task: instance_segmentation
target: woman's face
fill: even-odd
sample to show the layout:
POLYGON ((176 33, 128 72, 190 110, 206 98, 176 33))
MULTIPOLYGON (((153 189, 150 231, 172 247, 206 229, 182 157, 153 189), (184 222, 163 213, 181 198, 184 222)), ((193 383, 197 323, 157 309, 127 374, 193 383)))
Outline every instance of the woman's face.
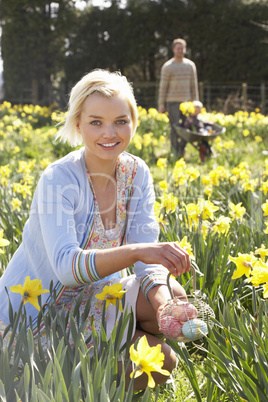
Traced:
POLYGON ((112 161, 116 162, 118 157, 127 147, 130 141, 133 127, 130 108, 127 101, 117 96, 107 98, 100 94, 95 93, 87 97, 83 105, 80 117, 77 123, 77 129, 83 139, 85 147, 85 153, 87 160, 91 163, 102 163, 105 161, 112 161))

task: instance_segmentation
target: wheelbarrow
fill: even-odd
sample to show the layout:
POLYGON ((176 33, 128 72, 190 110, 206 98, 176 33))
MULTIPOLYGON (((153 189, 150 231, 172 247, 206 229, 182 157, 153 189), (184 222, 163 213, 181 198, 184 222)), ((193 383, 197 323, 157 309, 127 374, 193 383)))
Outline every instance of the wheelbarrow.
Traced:
POLYGON ((179 137, 183 138, 187 142, 191 143, 191 145, 199 151, 200 158, 202 162, 213 153, 211 146, 211 142, 218 136, 223 134, 226 130, 225 127, 222 127, 216 124, 210 123, 204 123, 205 125, 203 131, 196 132, 185 128, 179 125, 173 125, 179 137))

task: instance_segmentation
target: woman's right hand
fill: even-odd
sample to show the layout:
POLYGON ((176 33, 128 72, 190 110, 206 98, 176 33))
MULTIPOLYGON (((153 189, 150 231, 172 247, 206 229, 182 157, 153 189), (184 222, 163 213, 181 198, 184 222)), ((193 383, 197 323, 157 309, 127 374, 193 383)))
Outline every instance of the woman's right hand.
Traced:
POLYGON ((191 265, 189 254, 175 242, 167 242, 165 243, 147 243, 135 244, 137 259, 139 261, 141 261, 147 264, 160 264, 167 268, 173 276, 178 276, 185 273, 185 272, 189 272, 191 265))

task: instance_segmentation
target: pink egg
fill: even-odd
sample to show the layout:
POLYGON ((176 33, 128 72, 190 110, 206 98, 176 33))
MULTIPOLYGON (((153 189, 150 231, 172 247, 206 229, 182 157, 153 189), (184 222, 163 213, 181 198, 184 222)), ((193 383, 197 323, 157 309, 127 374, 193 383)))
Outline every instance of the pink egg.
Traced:
POLYGON ((189 320, 194 319, 198 316, 198 312, 196 308, 193 304, 185 302, 175 306, 174 307, 172 311, 172 316, 178 320, 182 322, 185 322, 189 320))
POLYGON ((183 336, 182 332, 182 328, 183 324, 171 316, 165 316, 167 317, 162 317, 160 321, 160 331, 166 336, 170 339, 172 339, 176 340, 180 337, 183 336))

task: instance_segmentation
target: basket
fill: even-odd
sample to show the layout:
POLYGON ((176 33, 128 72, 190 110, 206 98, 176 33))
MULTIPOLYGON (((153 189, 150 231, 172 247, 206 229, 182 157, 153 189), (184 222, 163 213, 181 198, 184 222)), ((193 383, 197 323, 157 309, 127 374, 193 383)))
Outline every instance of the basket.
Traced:
POLYGON ((205 302, 200 290, 196 291, 196 271, 192 264, 191 267, 193 274, 193 290, 190 296, 184 297, 174 297, 172 289, 170 285, 170 278, 171 274, 169 273, 167 277, 167 283, 171 298, 160 313, 158 320, 159 329, 166 337, 168 339, 180 342, 188 342, 197 340, 208 334, 208 328, 213 326, 213 319, 215 316, 213 309, 205 302))

